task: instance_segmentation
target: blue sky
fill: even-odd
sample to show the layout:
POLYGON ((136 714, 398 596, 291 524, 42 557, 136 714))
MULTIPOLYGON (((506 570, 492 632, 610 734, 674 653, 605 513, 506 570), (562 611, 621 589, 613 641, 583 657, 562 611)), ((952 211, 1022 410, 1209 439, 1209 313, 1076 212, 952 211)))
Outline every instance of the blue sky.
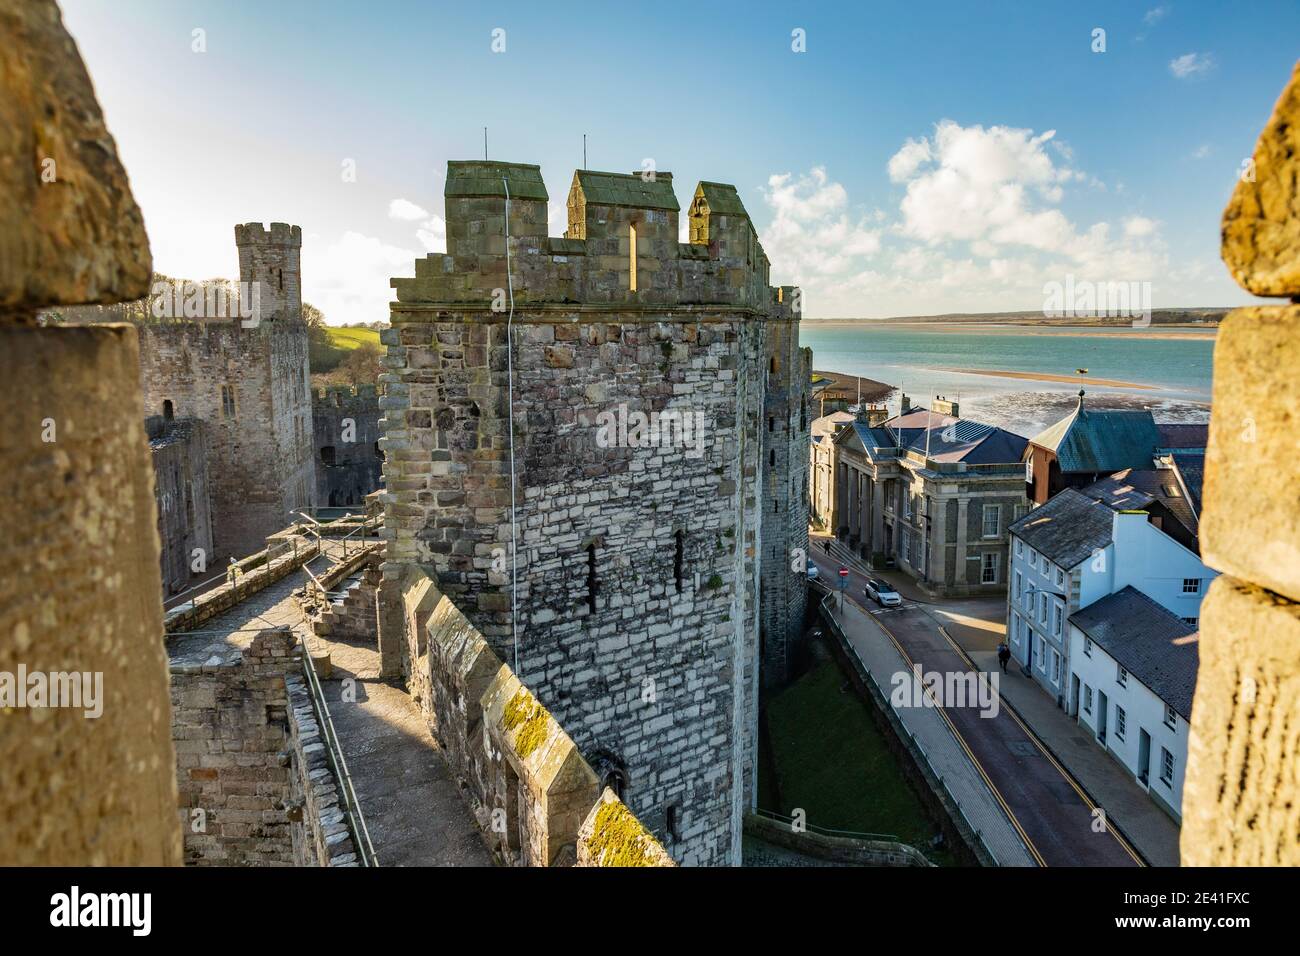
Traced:
POLYGON ((773 280, 803 285, 807 317, 876 316, 1041 308, 1047 280, 1150 281, 1156 307, 1246 303, 1217 258, 1219 218, 1241 167, 1300 53, 1300 3, 1038 2, 529 4, 256 0, 62 0, 66 21, 82 52, 145 216, 158 271, 194 278, 236 274, 232 225, 244 221, 290 221, 304 227, 304 295, 336 322, 386 319, 389 275, 412 275, 414 257, 440 249, 445 161, 481 156, 485 124, 492 158, 541 164, 550 191, 553 235, 562 231, 563 203, 587 133, 590 168, 671 170, 683 207, 699 178, 736 183, 773 263, 773 280), (806 52, 791 50, 795 29, 804 30, 806 52), (1095 28, 1105 29, 1105 52, 1093 52, 1095 28), (496 29, 504 30, 505 52, 491 50, 496 29))

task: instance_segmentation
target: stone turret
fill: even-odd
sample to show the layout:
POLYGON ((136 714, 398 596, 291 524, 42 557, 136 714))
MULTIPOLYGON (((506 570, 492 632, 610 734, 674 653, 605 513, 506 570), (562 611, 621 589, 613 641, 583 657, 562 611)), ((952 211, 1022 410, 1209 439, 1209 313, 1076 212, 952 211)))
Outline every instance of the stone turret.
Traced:
MULTIPOLYGON (((447 184, 448 253, 416 260, 415 278, 396 278, 385 383, 386 584, 428 572, 576 742, 599 775, 684 863, 739 863, 742 812, 755 801, 755 741, 760 673, 780 681, 796 654, 808 584, 798 552, 806 549, 810 357, 798 344, 798 290, 767 285, 767 260, 733 187, 710 183, 702 192, 707 241, 680 243, 672 175, 576 171, 570 184, 566 236, 546 237, 547 195, 537 166, 507 163, 450 163, 447 184)), ((420 636, 407 634, 400 669, 419 674, 420 636)))
POLYGON ((278 222, 272 223, 269 230, 260 222, 235 225, 235 237, 238 253, 241 283, 248 289, 255 283, 260 284, 259 318, 264 321, 277 319, 300 320, 302 313, 300 256, 301 248, 301 227, 278 222))

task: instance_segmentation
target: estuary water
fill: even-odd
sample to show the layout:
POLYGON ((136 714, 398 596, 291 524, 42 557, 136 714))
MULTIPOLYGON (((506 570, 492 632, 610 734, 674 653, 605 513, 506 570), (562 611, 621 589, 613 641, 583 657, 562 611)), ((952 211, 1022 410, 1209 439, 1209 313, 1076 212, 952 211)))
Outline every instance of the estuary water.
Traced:
POLYGON ((806 320, 801 323, 801 344, 813 348, 813 368, 862 376, 902 388, 916 405, 927 404, 934 394, 960 400, 962 416, 984 421, 1030 437, 1060 418, 1075 405, 1080 386, 1086 390, 1085 402, 1096 407, 1149 407, 1158 422, 1199 422, 1208 421, 1214 340, 1213 328, 1179 330, 1071 328, 1033 328, 1011 325, 985 325, 852 323, 806 320), (1036 380, 1038 375, 1064 377, 1066 381, 1036 380))

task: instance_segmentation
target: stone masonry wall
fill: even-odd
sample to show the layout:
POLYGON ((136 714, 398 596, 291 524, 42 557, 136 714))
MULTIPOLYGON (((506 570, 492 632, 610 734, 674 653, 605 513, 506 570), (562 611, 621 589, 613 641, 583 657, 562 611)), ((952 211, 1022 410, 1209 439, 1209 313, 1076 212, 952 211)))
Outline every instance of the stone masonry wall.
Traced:
POLYGON ((1213 410, 1205 466, 1201 543, 1204 562, 1219 571, 1202 606, 1199 674, 1193 706, 1182 812, 1181 858, 1184 865, 1300 866, 1300 495, 1295 377, 1300 365, 1300 218, 1300 62, 1254 149, 1255 179, 1239 181, 1223 217, 1223 259, 1238 282, 1254 295, 1291 297, 1293 303, 1237 309, 1222 323, 1215 348, 1213 410))
POLYGON ((210 567, 213 549, 206 447, 201 423, 196 420, 167 421, 157 416, 145 420, 153 463, 155 503, 158 511, 162 577, 165 593, 170 595, 185 591, 195 576, 194 552, 201 552, 203 559, 202 567, 210 567))
POLYGON ((300 673, 301 665, 295 634, 286 630, 266 630, 256 636, 237 661, 172 668, 171 683, 172 709, 185 862, 190 865, 344 865, 356 861, 351 839, 338 804, 338 787, 327 761, 311 701, 300 673))
MULTIPOLYGON (((784 554, 790 552, 789 525, 764 523, 763 506, 789 521, 788 482, 762 496, 758 483, 769 328, 793 328, 798 315, 766 283, 766 261, 732 189, 732 212, 711 222, 708 245, 682 246, 661 237, 676 234, 676 209, 645 210, 586 201, 586 239, 547 239, 544 190, 529 168, 505 164, 453 164, 448 181, 449 255, 418 261, 415 280, 394 280, 399 300, 383 338, 389 345, 384 448, 390 574, 415 565, 429 568, 440 590, 453 597, 595 764, 603 780, 619 779, 631 810, 664 837, 669 813, 680 822, 673 854, 686 863, 738 862, 741 825, 753 768, 751 740, 757 712, 758 539, 761 533, 784 554), (490 300, 505 276, 505 195, 467 195, 464 166, 485 173, 483 193, 504 192, 486 173, 512 178, 510 220, 511 273, 516 302, 513 351, 507 347, 505 315, 484 305, 454 306, 455 301, 490 300), (703 422, 703 439, 697 443, 644 441, 630 415, 666 412, 703 422), (510 626, 509 365, 514 365, 518 648, 510 626), (638 227, 637 288, 631 290, 629 224, 638 227)), ((794 330, 783 341, 797 349, 794 330)))
POLYGON ((141 326, 141 380, 146 410, 161 415, 166 400, 172 402, 173 415, 203 421, 207 443, 215 556, 209 566, 231 557, 241 558, 260 549, 266 537, 290 523, 292 510, 306 507, 314 500, 315 480, 311 449, 311 411, 307 367, 307 330, 303 324, 263 322, 255 328, 243 328, 238 321, 182 322, 141 326), (223 385, 234 389, 234 414, 223 404, 223 385))
POLYGON ((142 219, 83 63, 53 0, 0 0, 0 379, 4 381, 6 427, 0 430, 0 462, 13 490, 0 519, 0 607, 4 607, 5 637, 0 642, 0 673, 81 674, 102 689, 91 707, 13 707, 0 716, 0 863, 10 866, 168 866, 181 861, 165 658, 159 637, 162 617, 157 522, 143 410, 135 384, 138 356, 135 329, 117 324, 85 328, 38 327, 35 314, 50 307, 128 301, 146 294, 152 264, 142 219), (44 181, 42 157, 57 163, 57 181, 44 181))
MULTIPOLYGON (((418 687, 420 706, 464 795, 500 861, 514 866, 572 866, 582 854, 579 830, 599 805, 597 776, 562 727, 491 649, 484 637, 428 577, 414 571, 404 583, 401 605, 411 627, 410 639, 403 652, 408 685, 418 687)), ((670 860, 665 851, 624 807, 655 866, 670 860)))

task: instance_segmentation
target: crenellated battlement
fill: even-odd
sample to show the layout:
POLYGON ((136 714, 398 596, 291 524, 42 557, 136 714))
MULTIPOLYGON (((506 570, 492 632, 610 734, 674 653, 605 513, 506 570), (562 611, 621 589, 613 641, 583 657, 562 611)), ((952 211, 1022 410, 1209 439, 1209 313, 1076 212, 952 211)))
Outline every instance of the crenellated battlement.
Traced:
POLYGON ((301 247, 302 235, 300 226, 277 222, 272 222, 269 229, 261 221, 234 225, 237 246, 250 245, 265 245, 301 247))
POLYGON ((705 307, 741 308, 773 319, 798 319, 793 286, 775 290, 769 284, 770 264, 734 185, 706 181, 697 184, 688 210, 690 243, 679 242, 680 207, 669 171, 621 173, 575 170, 567 199, 567 227, 563 237, 548 235, 549 197, 538 165, 483 161, 449 162, 445 191, 448 252, 416 260, 414 278, 393 278, 398 310, 413 307, 506 310, 511 289, 516 308, 614 307, 623 310, 705 307))

